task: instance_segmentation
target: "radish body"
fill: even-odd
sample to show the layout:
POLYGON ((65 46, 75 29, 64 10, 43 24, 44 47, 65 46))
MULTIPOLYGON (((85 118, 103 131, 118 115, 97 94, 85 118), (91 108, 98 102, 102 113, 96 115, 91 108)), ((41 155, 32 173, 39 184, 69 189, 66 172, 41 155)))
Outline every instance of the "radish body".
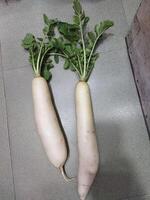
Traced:
POLYGON ((85 200, 85 199, 97 173, 99 164, 99 155, 96 137, 94 118, 91 99, 90 90, 88 84, 85 82, 81 81, 77 84, 76 89, 76 107, 77 127, 78 148, 79 158, 78 181, 78 192, 81 200, 85 200))
POLYGON ((40 77, 38 77, 33 79, 32 84, 33 105, 34 105, 35 120, 37 128, 39 134, 44 147, 46 153, 50 162, 57 168, 61 169, 62 170, 67 158, 67 150, 65 140, 61 129, 59 123, 52 101, 52 99, 47 82, 44 78, 40 77))

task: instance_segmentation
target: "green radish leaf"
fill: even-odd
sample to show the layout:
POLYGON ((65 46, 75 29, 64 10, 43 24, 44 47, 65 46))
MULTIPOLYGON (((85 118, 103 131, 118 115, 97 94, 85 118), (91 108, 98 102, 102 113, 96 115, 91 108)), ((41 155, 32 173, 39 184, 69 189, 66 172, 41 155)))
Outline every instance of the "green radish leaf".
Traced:
POLYGON ((89 17, 85 17, 83 23, 83 27, 85 27, 89 21, 89 17))
POLYGON ((49 25, 49 20, 46 14, 43 14, 44 23, 47 25, 49 25))
POLYGON ((84 22, 84 23, 88 23, 90 19, 89 17, 85 17, 84 22))
POLYGON ((107 20, 106 20, 100 23, 100 30, 102 33, 102 30, 106 30, 114 25, 113 21, 107 20))
POLYGON ((26 34, 26 35, 22 41, 22 45, 26 50, 33 49, 36 42, 34 35, 30 33, 26 34))
POLYGON ((51 79, 52 75, 50 71, 50 69, 54 67, 52 63, 52 61, 49 62, 51 63, 45 63, 43 66, 41 74, 44 78, 48 81, 51 79))
POLYGON ((23 45, 24 49, 28 50, 31 46, 31 44, 23 44, 22 42, 22 47, 23 45))
POLYGON ((56 25, 58 21, 57 18, 55 19, 50 19, 49 21, 51 25, 56 25))
POLYGON ((99 24, 95 26, 95 31, 97 36, 101 36, 105 31, 114 25, 113 21, 107 20, 104 21, 99 24))
POLYGON ((57 39, 56 38, 52 38, 50 42, 51 42, 52 46, 54 46, 54 48, 57 43, 57 39))
POLYGON ((86 52, 88 55, 91 51, 91 49, 86 48, 86 52))
POLYGON ((70 63, 68 59, 65 59, 64 68, 65 69, 69 69, 70 65, 70 63))
POLYGON ((33 34, 29 33, 27 33, 25 37, 22 41, 22 44, 31 44, 34 40, 35 42, 35 38, 33 34))
POLYGON ((74 0, 73 3, 73 8, 75 12, 75 13, 80 14, 82 13, 82 8, 80 3, 79 0, 74 0))
POLYGON ((88 32, 88 36, 89 38, 92 42, 93 44, 95 41, 96 37, 94 33, 92 32, 88 32))
POLYGON ((65 47, 64 42, 62 37, 58 37, 60 38, 57 38, 57 43, 58 49, 62 49, 62 51, 65 47))
POLYGON ((37 38, 37 41, 38 39, 41 43, 43 40, 43 38, 37 38))
POLYGON ((57 23, 57 19, 48 19, 48 18, 45 14, 43 15, 45 26, 43 29, 43 31, 44 35, 48 37, 49 39, 50 40, 53 35, 54 37, 54 29, 57 23))
POLYGON ((73 65, 70 65, 70 70, 74 72, 76 71, 73 65))
POLYGON ((74 17, 73 15, 73 20, 74 24, 80 25, 78 24, 80 24, 80 20, 78 16, 76 14, 74 17))
POLYGON ((51 43, 52 41, 52 46, 56 49, 58 50, 63 49, 63 44, 60 40, 59 38, 52 38, 51 43))
POLYGON ((59 62, 59 57, 60 56, 56 55, 55 54, 54 59, 57 65, 59 62))
POLYGON ((52 77, 52 75, 50 71, 45 68, 45 70, 44 70, 42 75, 48 82, 52 77))
POLYGON ((77 41, 80 39, 80 35, 78 26, 75 24, 71 24, 64 22, 59 22, 57 26, 58 28, 59 33, 63 35, 66 39, 72 42, 77 41))
POLYGON ((81 20, 84 20, 85 18, 85 13, 86 12, 82 11, 81 18, 81 20))
POLYGON ((95 31, 97 37, 100 33, 99 28, 100 30, 100 25, 98 24, 96 25, 95 26, 95 31))
POLYGON ((47 26, 46 25, 43 29, 44 36, 45 35, 47 35, 49 31, 49 27, 47 26))
POLYGON ((51 41, 49 41, 46 47, 46 49, 52 49, 53 47, 53 45, 51 41))
POLYGON ((70 54, 72 54, 72 50, 70 45, 67 45, 65 48, 66 51, 70 54))

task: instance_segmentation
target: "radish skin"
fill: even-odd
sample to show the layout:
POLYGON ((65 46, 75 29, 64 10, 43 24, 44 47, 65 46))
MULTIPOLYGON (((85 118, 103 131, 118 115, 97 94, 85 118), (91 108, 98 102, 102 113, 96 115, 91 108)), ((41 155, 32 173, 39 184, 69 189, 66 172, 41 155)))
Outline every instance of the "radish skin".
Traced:
POLYGON ((64 179, 68 180, 64 172, 64 168, 63 167, 67 159, 67 152, 66 143, 61 129, 59 123, 52 101, 52 99, 47 82, 45 79, 39 76, 39 77, 34 78, 32 82, 32 90, 33 100, 35 119, 37 129, 44 147, 46 153, 50 162, 57 168, 59 168, 64 178, 64 179))
POLYGON ((76 86, 76 108, 77 128, 78 147, 79 159, 78 180, 78 192, 81 200, 85 200, 88 193, 98 170, 99 164, 99 155, 97 142, 96 137, 95 125, 94 120, 94 116, 92 106, 90 91, 89 87, 87 83, 88 82, 80 81, 76 86))

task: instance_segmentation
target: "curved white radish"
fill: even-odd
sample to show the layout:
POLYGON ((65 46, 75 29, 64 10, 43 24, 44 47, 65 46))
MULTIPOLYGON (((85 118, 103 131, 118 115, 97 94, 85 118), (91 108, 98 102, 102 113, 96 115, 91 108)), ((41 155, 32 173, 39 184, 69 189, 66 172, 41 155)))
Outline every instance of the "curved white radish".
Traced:
POLYGON ((39 134, 44 147, 44 148, 49 160, 55 167, 60 169, 63 176, 65 180, 68 180, 63 170, 64 170, 63 167, 67 159, 67 151, 65 139, 61 129, 60 126, 52 101, 52 99, 47 82, 44 78, 40 77, 37 77, 33 79, 32 84, 32 88, 33 102, 34 108, 35 120, 37 128, 39 134))
POLYGON ((78 181, 78 192, 81 200, 85 200, 86 197, 94 180, 95 177, 98 170, 99 164, 99 155, 96 137, 94 118, 91 99, 90 90, 88 85, 87 82, 80 81, 77 85, 76 88, 76 107, 77 127, 78 148, 79 158, 78 181))

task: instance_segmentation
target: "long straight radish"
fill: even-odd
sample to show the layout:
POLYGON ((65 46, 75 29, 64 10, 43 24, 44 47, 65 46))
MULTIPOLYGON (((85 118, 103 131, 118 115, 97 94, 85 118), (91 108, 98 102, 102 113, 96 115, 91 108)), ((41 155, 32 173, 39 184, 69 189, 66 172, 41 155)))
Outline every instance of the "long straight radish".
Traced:
POLYGON ((49 160, 54 166, 60 170, 63 176, 66 181, 70 180, 65 173, 64 166, 67 159, 67 148, 65 139, 53 104, 51 94, 49 90, 48 83, 51 77, 51 73, 50 70, 53 66, 53 61, 51 58, 53 55, 56 62, 58 60, 58 56, 55 50, 55 48, 52 42, 54 35, 54 29, 56 25, 56 20, 49 20, 45 14, 44 16, 45 26, 43 30, 44 36, 43 38, 35 38, 34 34, 28 33, 22 41, 22 46, 29 51, 29 55, 30 55, 29 59, 32 65, 33 70, 35 75, 35 77, 32 82, 32 91, 33 101, 35 120, 37 128, 38 133, 40 137, 44 148, 46 153, 49 160))
POLYGON ((32 84, 32 88, 33 102, 34 108, 35 120, 38 132, 42 141, 45 151, 51 163, 57 168, 61 170, 62 170, 67 158, 67 150, 65 140, 61 130, 59 122, 53 104, 52 99, 47 82, 44 78, 40 77, 38 77, 33 79, 32 84))
POLYGON ((81 200, 85 200, 88 193, 91 187, 97 172, 99 165, 99 155, 95 127, 94 116, 92 106, 92 102, 91 98, 90 91, 87 81, 88 81, 96 61, 98 57, 98 53, 95 52, 97 45, 101 38, 104 32, 112 26, 113 26, 113 22, 109 20, 103 21, 96 25, 95 26, 94 31, 88 33, 85 29, 89 20, 89 17, 85 16, 85 13, 81 5, 79 0, 74 0, 73 3, 74 14, 73 19, 73 23, 71 24, 67 22, 57 21, 57 28, 60 35, 54 42, 57 50, 56 52, 65 59, 64 68, 73 70, 78 75, 79 81, 76 87, 76 109, 77 129, 78 151, 79 158, 78 179, 78 192, 81 200))
POLYGON ((79 159, 78 180, 78 192, 81 200, 84 200, 93 182, 97 172, 99 165, 99 156, 97 143, 95 126, 94 117, 92 106, 90 90, 88 85, 86 82, 80 81, 81 82, 77 83, 76 90, 76 107, 77 127, 78 145, 79 159))

